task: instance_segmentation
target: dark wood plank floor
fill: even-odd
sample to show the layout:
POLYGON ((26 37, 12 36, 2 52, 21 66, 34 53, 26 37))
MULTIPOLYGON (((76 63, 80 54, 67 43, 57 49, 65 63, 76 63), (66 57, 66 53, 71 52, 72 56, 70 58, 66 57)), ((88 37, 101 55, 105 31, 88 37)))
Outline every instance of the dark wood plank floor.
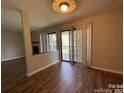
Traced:
POLYGON ((122 75, 119 75, 101 71, 90 69, 82 66, 81 64, 77 63, 74 65, 64 62, 60 62, 46 69, 41 71, 34 75, 30 77, 26 77, 26 69, 25 60, 23 59, 19 59, 15 60, 3 62, 2 63, 2 93, 95 93, 91 91, 94 89, 103 88, 108 88, 108 84, 122 84, 123 82, 123 80, 122 75))
POLYGON ((26 67, 25 58, 18 58, 20 59, 16 59, 7 61, 3 61, 1 65, 1 79, 2 87, 1 85, 2 89, 0 90, 5 91, 9 89, 11 89, 15 86, 16 86, 17 83, 21 80, 26 77, 26 67))

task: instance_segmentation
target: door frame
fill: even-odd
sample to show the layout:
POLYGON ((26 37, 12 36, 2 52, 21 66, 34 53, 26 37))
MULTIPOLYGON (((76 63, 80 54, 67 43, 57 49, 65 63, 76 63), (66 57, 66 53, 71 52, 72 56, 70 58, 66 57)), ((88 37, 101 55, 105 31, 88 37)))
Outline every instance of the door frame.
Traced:
MULTIPOLYGON (((71 62, 72 61, 63 60, 62 51, 62 32, 67 32, 68 31, 70 35, 70 31, 74 29, 67 29, 65 30, 60 31, 60 49, 61 53, 60 51, 61 55, 61 61, 67 62, 71 62)), ((70 52, 69 53, 69 58, 70 56, 70 52)), ((68 50, 70 51, 70 49, 68 50)), ((70 40, 69 41, 70 43, 70 40)))
MULTIPOLYGON (((93 23, 89 23, 87 24, 83 24, 75 26, 77 30, 78 29, 82 29, 84 27, 88 27, 89 28, 89 32, 88 33, 90 34, 87 34, 88 38, 87 38, 89 41, 89 43, 87 43, 87 46, 90 46, 88 47, 87 48, 87 56, 88 54, 87 59, 87 65, 85 66, 90 67, 92 66, 92 48, 93 34, 93 30, 92 32, 93 28, 93 23)), ((60 53, 61 61, 70 62, 72 61, 67 61, 62 59, 62 39, 61 41, 62 38, 61 33, 65 31, 71 31, 72 29, 72 33, 74 29, 75 30, 74 28, 70 29, 62 30, 60 32, 60 53)))

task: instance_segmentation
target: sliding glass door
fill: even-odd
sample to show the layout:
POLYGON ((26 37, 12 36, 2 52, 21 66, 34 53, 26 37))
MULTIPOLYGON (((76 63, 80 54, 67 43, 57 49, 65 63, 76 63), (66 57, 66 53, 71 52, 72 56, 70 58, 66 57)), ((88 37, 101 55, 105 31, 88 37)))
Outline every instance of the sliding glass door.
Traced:
POLYGON ((61 32, 61 57, 63 61, 75 62, 79 62, 83 63, 81 62, 85 63, 87 59, 87 28, 81 28, 83 29, 79 29, 67 31, 61 32))
POLYGON ((91 66, 91 38, 92 40, 91 35, 91 31, 92 25, 90 24, 86 24, 88 25, 83 25, 83 26, 77 29, 62 31, 61 34, 61 45, 60 43, 61 49, 61 59, 62 61, 75 62, 79 62, 83 64, 85 66, 91 66))
POLYGON ((61 46, 62 50, 61 48, 62 52, 61 50, 62 60, 65 61, 80 62, 82 62, 82 30, 72 30, 74 31, 70 30, 72 31, 67 31, 61 32, 61 41, 62 45, 61 43, 62 48, 61 46))

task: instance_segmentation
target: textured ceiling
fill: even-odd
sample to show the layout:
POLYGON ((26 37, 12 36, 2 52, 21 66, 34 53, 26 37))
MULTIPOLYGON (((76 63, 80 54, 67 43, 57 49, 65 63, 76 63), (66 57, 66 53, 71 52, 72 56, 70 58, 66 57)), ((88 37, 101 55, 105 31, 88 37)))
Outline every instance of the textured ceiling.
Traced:
POLYGON ((51 4, 52 0, 2 0, 2 12, 1 16, 2 20, 2 30, 11 31, 20 31, 22 27, 21 24, 21 19, 20 14, 18 10, 22 9, 28 13, 31 27, 31 30, 35 31, 43 28, 47 28, 47 27, 56 25, 64 23, 70 21, 74 20, 88 16, 93 15, 100 12, 110 10, 114 8, 122 7, 123 1, 124 0, 76 0, 77 4, 77 8, 76 9, 73 13, 65 15, 58 14, 53 11, 51 7, 51 4))

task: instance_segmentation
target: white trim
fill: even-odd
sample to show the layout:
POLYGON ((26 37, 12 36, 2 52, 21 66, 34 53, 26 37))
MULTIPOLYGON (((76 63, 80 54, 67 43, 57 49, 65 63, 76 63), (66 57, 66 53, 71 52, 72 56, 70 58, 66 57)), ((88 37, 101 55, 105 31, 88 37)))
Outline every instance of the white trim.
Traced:
POLYGON ((19 56, 17 57, 10 58, 2 59, 1 58, 1 62, 4 61, 16 59, 24 57, 25 56, 19 56))
POLYGON ((58 61, 60 60, 56 61, 55 62, 43 67, 36 70, 32 72, 27 74, 28 78, 29 77, 36 73, 49 67, 61 61, 58 61))
POLYGON ((91 66, 92 69, 101 70, 101 71, 105 71, 118 74, 123 74, 123 71, 119 71, 111 69, 103 68, 99 67, 91 66))
POLYGON ((85 63, 89 66, 91 66, 92 62, 91 63, 92 57, 92 24, 88 24, 87 27, 87 63, 85 63))

